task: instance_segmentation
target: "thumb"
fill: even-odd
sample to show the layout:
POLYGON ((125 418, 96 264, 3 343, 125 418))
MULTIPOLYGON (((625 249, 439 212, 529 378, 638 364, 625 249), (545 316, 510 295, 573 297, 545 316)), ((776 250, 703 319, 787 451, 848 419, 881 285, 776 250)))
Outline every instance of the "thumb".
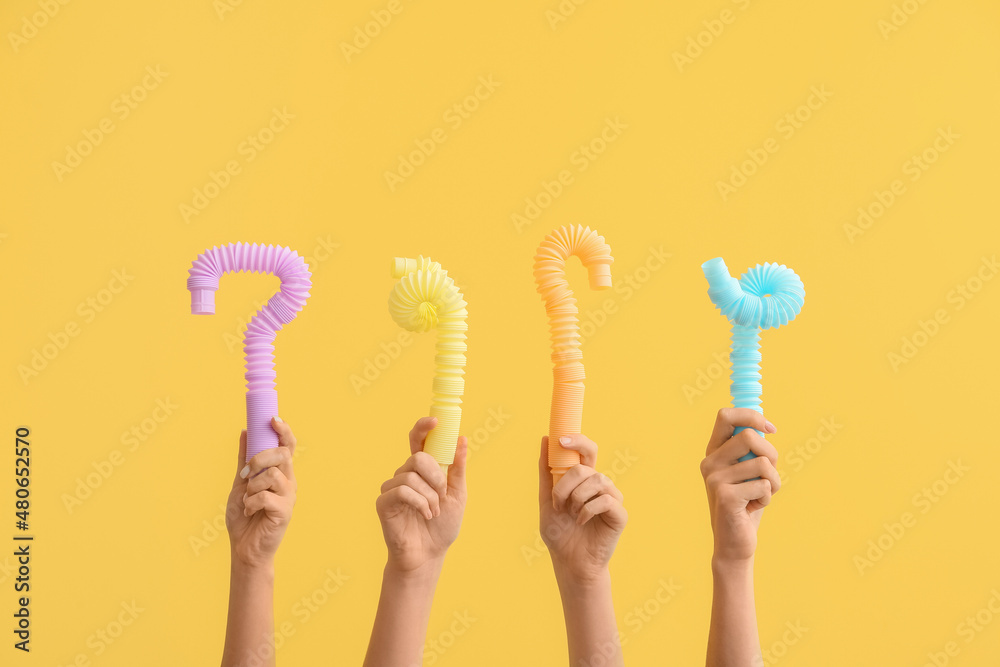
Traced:
POLYGON ((539 499, 540 505, 547 504, 551 506, 552 502, 552 492, 553 488, 552 477, 548 464, 548 436, 544 436, 541 441, 541 450, 539 460, 539 499))
POLYGON ((460 436, 457 443, 457 447, 454 460, 448 471, 448 484, 449 488, 458 490, 465 488, 468 447, 467 438, 464 436, 460 436))

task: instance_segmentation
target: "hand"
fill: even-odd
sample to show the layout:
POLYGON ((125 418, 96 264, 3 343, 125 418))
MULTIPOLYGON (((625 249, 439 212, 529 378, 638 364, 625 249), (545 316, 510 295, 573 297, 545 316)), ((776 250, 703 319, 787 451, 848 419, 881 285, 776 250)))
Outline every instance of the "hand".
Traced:
POLYGON ((749 408, 726 408, 719 411, 701 468, 706 487, 715 542, 714 560, 718 563, 747 563, 752 559, 757 545, 757 533, 764 507, 770 503, 772 495, 780 490, 780 479, 775 467, 779 456, 775 447, 758 434, 754 429, 767 433, 776 433, 776 427, 761 414, 749 408), (752 451, 758 457, 741 462, 737 459, 752 451), (734 436, 736 426, 749 427, 734 436))
POLYGON ((237 470, 227 504, 226 523, 229 533, 234 564, 252 567, 272 565, 275 554, 289 523, 296 498, 297 487, 292 464, 296 441, 291 428, 276 416, 270 423, 279 438, 279 446, 261 452, 245 463, 247 432, 243 429, 240 439, 237 470))
POLYGON ((610 479, 595 470, 598 445, 581 434, 561 438, 560 445, 581 454, 581 464, 571 467, 553 489, 551 473, 547 463, 548 436, 542 438, 539 471, 540 533, 549 550, 557 576, 567 575, 577 582, 591 582, 606 574, 609 562, 628 517, 623 505, 623 496, 610 479))
POLYGON ((418 420, 409 434, 409 440, 411 455, 392 477, 383 484, 376 505, 388 551, 388 566, 404 573, 412 572, 430 563, 442 561, 447 550, 457 537, 466 505, 466 469, 467 441, 464 436, 458 438, 455 460, 449 468, 447 481, 438 464, 429 454, 422 451, 425 438, 438 422, 435 417, 425 417, 418 420))

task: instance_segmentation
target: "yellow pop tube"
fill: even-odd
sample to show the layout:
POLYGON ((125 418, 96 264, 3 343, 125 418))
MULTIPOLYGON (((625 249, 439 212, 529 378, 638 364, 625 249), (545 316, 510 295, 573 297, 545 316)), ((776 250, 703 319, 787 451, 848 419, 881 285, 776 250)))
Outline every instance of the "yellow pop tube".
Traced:
POLYGON ((553 379, 553 390, 549 424, 548 463, 553 476, 553 484, 557 483, 569 468, 580 462, 579 453, 560 447, 559 437, 581 433, 585 375, 580 344, 577 304, 565 276, 565 263, 570 256, 576 255, 587 269, 591 288, 597 290, 608 289, 612 284, 610 266, 613 261, 610 247, 596 231, 578 225, 558 229, 549 234, 539 247, 535 256, 534 273, 538 291, 543 297, 549 320, 552 343, 553 379))
POLYGON ((437 329, 435 365, 430 416, 438 418, 437 426, 428 435, 424 448, 439 464, 447 477, 449 465, 453 463, 461 424, 461 408, 466 360, 467 303, 453 280, 440 264, 420 255, 417 259, 394 257, 391 277, 399 279, 389 298, 389 311, 394 321, 405 329, 419 333, 437 329))

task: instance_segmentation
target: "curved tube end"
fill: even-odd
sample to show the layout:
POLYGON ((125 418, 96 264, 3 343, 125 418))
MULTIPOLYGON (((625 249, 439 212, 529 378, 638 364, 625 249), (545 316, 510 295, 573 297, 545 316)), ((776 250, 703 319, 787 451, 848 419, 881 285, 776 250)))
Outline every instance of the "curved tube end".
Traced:
POLYGON ((195 288, 190 290, 191 296, 191 310, 192 314, 215 314, 215 302, 214 297, 215 291, 210 289, 203 289, 195 288))
POLYGON ((612 278, 609 264, 593 264, 589 273, 589 280, 591 289, 596 290, 609 289, 612 285, 612 278))
POLYGON ((417 260, 410 258, 395 257, 392 264, 391 275, 392 278, 399 278, 408 273, 417 270, 417 260))
POLYGON ((704 262, 701 266, 705 276, 709 283, 710 287, 721 287, 721 283, 732 277, 722 257, 717 257, 704 262))

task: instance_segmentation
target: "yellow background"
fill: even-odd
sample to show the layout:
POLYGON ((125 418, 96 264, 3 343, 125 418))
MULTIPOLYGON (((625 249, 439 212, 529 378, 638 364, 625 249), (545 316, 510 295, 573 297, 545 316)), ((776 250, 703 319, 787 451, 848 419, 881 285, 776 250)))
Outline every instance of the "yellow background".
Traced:
MULTIPOLYGON (((238 240, 283 244, 310 256, 322 238, 339 246, 315 271, 311 300, 277 339, 279 406, 300 440, 298 505, 277 559, 276 618, 296 628, 279 651, 281 665, 360 664, 377 601, 384 551, 374 505, 380 485, 407 456, 406 432, 429 405, 434 336, 421 336, 359 393, 350 382, 400 332, 387 314, 390 257, 430 255, 457 277, 469 304, 469 359, 463 430, 471 436, 498 407, 510 416, 470 457, 468 512, 437 592, 428 638, 446 633, 455 612, 477 620, 429 665, 564 665, 566 640, 548 556, 536 557, 536 457, 551 388, 547 321, 531 275, 533 250, 551 228, 576 223, 595 226, 613 247, 615 278, 648 277, 634 294, 590 292, 577 264, 569 270, 585 312, 614 297, 619 309, 584 344, 588 383, 584 431, 601 445, 600 468, 627 453, 638 460, 616 477, 631 517, 612 564, 617 612, 629 665, 701 664, 709 619, 711 533, 698 465, 717 409, 728 404, 728 378, 712 380, 701 396, 685 397, 701 373, 718 377, 729 328, 707 298, 700 263, 720 255, 737 275, 756 262, 777 261, 796 269, 807 287, 806 307, 794 324, 763 334, 764 401, 787 480, 762 525, 756 575, 761 643, 769 651, 792 622, 809 629, 779 660, 779 665, 920 665, 954 639, 961 650, 949 665, 994 665, 1000 652, 1000 619, 965 642, 956 627, 988 603, 997 573, 995 402, 998 281, 989 282, 959 310, 947 295, 997 252, 998 73, 1000 8, 986 0, 928 2, 885 38, 878 25, 893 15, 893 2, 587 2, 553 28, 547 15, 559 2, 401 2, 402 10, 348 63, 341 49, 385 2, 271 4, 249 0, 220 15, 212 3, 70 2, 15 50, 9 39, 41 6, 19 0, 1 7, 2 267, 5 289, 3 429, 32 428, 33 652, 27 657, 11 649, 12 578, 2 571, 3 664, 65 665, 82 653, 95 665, 218 664, 224 636, 229 556, 224 532, 195 554, 190 538, 205 535, 229 489, 244 410, 240 345, 226 343, 278 282, 265 276, 226 276, 214 317, 192 317, 185 282, 190 262, 206 247, 238 240), (383 174, 440 126, 448 139, 393 193, 383 174), (716 184, 770 136, 781 146, 726 202, 716 184), (575 179, 533 223, 518 232, 510 218, 565 168, 575 179), (243 170, 188 224, 178 208, 233 158, 243 170), (51 164, 107 117, 116 128, 60 182, 51 164), (864 234, 850 242, 843 228, 898 178, 907 189, 864 234), (909 362, 894 369, 888 357, 941 307, 949 318, 909 362), (81 332, 27 383, 17 370, 71 321, 81 332), (295 116, 253 162, 238 153, 239 144, 267 125, 275 107, 295 116), (914 183, 902 168, 949 126, 960 138, 914 183), (62 499, 117 449, 125 460, 71 513, 62 499), (855 561, 907 510, 918 521, 863 573, 855 561), (600 157, 578 172, 572 154, 598 136, 609 117, 628 125, 600 157), (481 75, 501 84, 457 129, 444 122, 445 111, 474 92, 481 75), (124 120, 111 111, 114 100, 141 83, 147 65, 168 74, 124 120), (119 440, 168 397, 179 407, 133 452, 119 440), (673 58, 726 8, 734 18, 682 72, 673 58), (338 569, 350 579, 304 623, 293 608, 338 569), (76 310, 124 268, 134 279, 90 322, 76 310), (912 498, 943 476, 951 460, 970 468, 926 514, 912 498), (788 139, 775 124, 807 101, 814 85, 833 95, 788 139), (93 637, 134 600, 145 611, 98 656, 93 637), (819 436, 826 417, 843 425, 808 461, 792 465, 792 451, 819 436), (658 272, 636 272, 660 246, 672 256, 658 272), (649 602, 670 579, 683 588, 665 605, 649 602), (656 609, 636 630, 635 609, 656 609)), ((14 531, 10 464, 1 486, 5 545, 14 531)))

